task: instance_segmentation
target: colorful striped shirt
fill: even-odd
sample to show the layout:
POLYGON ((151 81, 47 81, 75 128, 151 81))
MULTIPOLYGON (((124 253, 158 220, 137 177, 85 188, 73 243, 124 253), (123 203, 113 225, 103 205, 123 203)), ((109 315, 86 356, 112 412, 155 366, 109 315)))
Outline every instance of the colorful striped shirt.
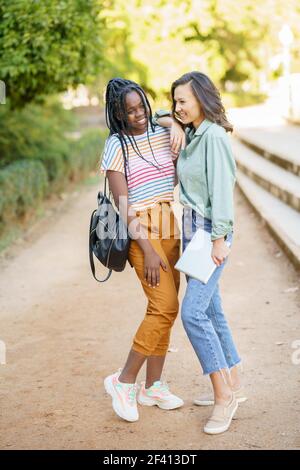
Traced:
MULTIPOLYGON (((149 125, 148 131, 149 139, 146 132, 143 134, 134 136, 139 152, 142 157, 134 150, 128 138, 125 136, 128 147, 127 182, 128 186, 128 201, 134 210, 138 211, 153 207, 158 201, 174 201, 173 193, 175 181, 175 169, 172 161, 170 145, 170 129, 156 126, 154 133, 149 125)), ((118 171, 125 174, 124 167, 124 159, 121 144, 117 135, 112 135, 106 141, 101 163, 101 172, 103 173, 108 170, 118 171)))

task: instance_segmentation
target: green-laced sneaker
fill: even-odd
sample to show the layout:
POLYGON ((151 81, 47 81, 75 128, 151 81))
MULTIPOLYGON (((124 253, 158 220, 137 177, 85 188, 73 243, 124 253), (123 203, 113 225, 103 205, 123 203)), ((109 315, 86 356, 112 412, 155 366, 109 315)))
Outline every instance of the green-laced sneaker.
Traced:
POLYGON ((105 378, 104 382, 104 386, 106 391, 112 398, 112 405, 114 410, 117 415, 127 421, 133 422, 138 420, 139 416, 138 414, 136 397, 137 389, 137 384, 130 384, 121 382, 118 380, 120 373, 120 371, 105 378))
POLYGON ((184 403, 182 399, 171 393, 166 382, 156 381, 152 386, 146 389, 145 386, 145 382, 141 382, 141 386, 139 391, 137 400, 140 405, 151 406, 157 405, 160 409, 170 410, 175 409, 181 407, 184 403))

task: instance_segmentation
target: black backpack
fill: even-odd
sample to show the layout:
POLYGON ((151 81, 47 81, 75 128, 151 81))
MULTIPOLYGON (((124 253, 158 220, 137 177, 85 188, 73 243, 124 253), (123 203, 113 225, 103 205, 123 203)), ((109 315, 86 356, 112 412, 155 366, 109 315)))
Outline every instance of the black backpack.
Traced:
POLYGON ((91 216, 89 234, 89 256, 92 273, 96 281, 101 282, 108 280, 111 275, 112 271, 122 272, 125 268, 130 244, 130 238, 128 233, 127 226, 123 221, 110 200, 106 193, 107 179, 105 176, 104 192, 99 192, 97 198, 98 204, 98 208, 93 211, 91 216), (101 280, 97 279, 95 275, 95 268, 93 254, 109 271, 105 279, 101 280))

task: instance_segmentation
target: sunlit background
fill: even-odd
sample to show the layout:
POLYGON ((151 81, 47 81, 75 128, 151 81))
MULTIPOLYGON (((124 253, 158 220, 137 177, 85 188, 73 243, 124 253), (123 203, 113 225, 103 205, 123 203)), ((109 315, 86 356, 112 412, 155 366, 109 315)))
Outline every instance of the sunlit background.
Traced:
POLYGON ((103 111, 103 98, 106 82, 116 75, 137 81, 146 91, 154 108, 170 107, 170 84, 186 71, 198 70, 208 74, 219 88, 227 111, 237 129, 251 126, 282 125, 283 121, 296 125, 300 122, 300 6, 299 0, 198 0, 174 1, 158 0, 53 0, 49 1, 19 0, 12 2, 0 0, 0 191, 1 195, 0 214, 1 249, 6 246, 17 227, 38 211, 39 203, 52 194, 60 194, 70 184, 83 180, 96 170, 106 132, 103 111))
MULTIPOLYGON (((0 404, 0 449, 95 449, 98 464, 101 449, 186 449, 187 455, 193 449, 300 449, 300 416, 299 391, 300 339, 300 0, 0 0, 0 404), (102 386, 102 379, 122 364, 132 340, 132 336, 143 315, 146 299, 133 271, 128 263, 125 272, 113 274, 107 283, 95 283, 89 263, 89 236, 91 214, 97 207, 97 193, 104 187, 99 165, 107 134, 103 100, 106 82, 113 77, 119 76, 137 81, 146 91, 153 109, 170 108, 170 85, 176 79, 192 69, 207 73, 218 87, 234 131, 229 137, 237 167, 237 180, 234 193, 234 245, 221 287, 224 304, 243 361, 245 390, 249 400, 241 405, 229 432, 215 438, 202 434, 202 425, 208 417, 209 407, 193 407, 193 400, 210 391, 208 381, 201 377, 198 361, 184 333, 180 317, 176 322, 167 359, 166 379, 187 405, 180 411, 142 410, 140 423, 123 423, 114 416, 102 386)), ((106 278, 107 270, 95 257, 97 279, 106 278)), ((181 226, 178 184, 175 189, 175 213, 181 226)), ((183 275, 179 297, 181 303, 186 285, 183 275)))

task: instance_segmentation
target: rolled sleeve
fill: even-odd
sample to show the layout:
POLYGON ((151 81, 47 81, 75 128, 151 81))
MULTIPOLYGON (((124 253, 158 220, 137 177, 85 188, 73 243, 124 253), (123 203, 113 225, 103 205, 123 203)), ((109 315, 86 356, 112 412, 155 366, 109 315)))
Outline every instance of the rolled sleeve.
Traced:
POLYGON ((208 192, 211 204, 212 224, 211 240, 215 240, 221 238, 232 232, 234 219, 234 212, 233 193, 236 176, 236 165, 232 153, 227 135, 223 136, 207 135, 207 174, 208 192))
POLYGON ((158 123, 158 119, 164 117, 170 117, 171 115, 171 113, 169 111, 162 109, 158 110, 157 110, 152 118, 152 121, 154 125, 159 125, 158 123))

